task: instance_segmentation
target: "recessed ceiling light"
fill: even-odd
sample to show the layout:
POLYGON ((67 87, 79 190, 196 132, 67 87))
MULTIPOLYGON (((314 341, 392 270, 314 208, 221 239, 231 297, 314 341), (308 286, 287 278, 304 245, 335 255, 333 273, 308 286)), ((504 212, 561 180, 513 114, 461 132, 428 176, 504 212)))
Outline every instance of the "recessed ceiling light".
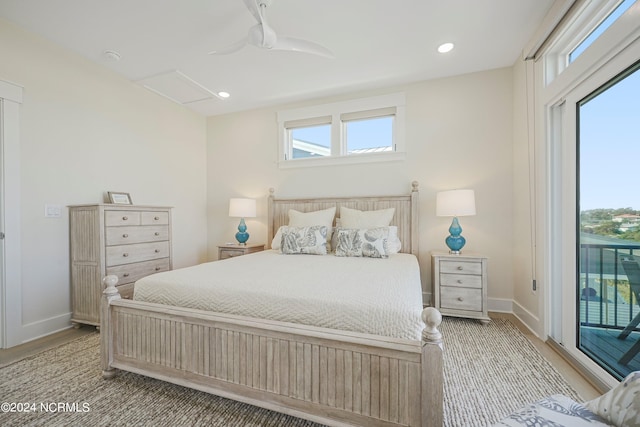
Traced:
POLYGON ((226 98, 230 97, 230 94, 228 92, 220 91, 219 93, 218 91, 218 96, 220 96, 222 98, 226 98))
POLYGON ((437 50, 441 53, 445 53, 449 52, 454 48, 454 44, 449 42, 447 43, 445 43, 439 46, 437 50))
POLYGON ((105 50, 102 54, 103 58, 104 58, 109 61, 116 62, 117 62, 121 59, 121 55, 117 52, 110 50, 105 50))

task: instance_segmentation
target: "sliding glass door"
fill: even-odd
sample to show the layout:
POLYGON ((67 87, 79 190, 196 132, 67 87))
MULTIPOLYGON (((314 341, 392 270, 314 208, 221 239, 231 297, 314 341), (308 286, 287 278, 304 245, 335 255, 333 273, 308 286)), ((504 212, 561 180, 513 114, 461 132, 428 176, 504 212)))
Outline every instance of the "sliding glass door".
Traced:
POLYGON ((575 293, 577 348, 619 380, 632 371, 640 369, 640 245, 640 63, 636 63, 577 103, 577 209, 577 276, 575 293))

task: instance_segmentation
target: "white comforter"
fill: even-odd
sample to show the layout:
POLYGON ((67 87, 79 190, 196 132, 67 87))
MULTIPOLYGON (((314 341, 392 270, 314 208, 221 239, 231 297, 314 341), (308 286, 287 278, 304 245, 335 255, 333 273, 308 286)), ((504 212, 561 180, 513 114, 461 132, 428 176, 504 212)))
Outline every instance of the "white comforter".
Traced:
POLYGON ((135 282, 134 299, 144 301, 302 324, 415 340, 420 339, 420 332, 424 326, 421 320, 422 303, 419 266, 415 256, 407 254, 396 254, 384 259, 336 257, 332 255, 283 255, 278 251, 270 250, 243 256, 151 275, 135 282))

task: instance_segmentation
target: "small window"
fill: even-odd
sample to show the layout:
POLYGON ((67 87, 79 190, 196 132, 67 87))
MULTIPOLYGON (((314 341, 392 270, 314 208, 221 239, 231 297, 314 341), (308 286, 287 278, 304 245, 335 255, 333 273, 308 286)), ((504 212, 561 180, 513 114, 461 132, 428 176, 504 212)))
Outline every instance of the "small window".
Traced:
POLYGON ((345 123, 347 150, 347 155, 356 154, 369 153, 388 152, 392 151, 393 131, 393 117, 385 117, 373 119, 353 121, 345 123))
POLYGON ((319 126, 303 127, 290 129, 290 134, 292 149, 292 158, 294 159, 318 157, 331 156, 331 125, 321 125, 319 126))
POLYGON ((380 153, 393 151, 393 134, 394 118, 396 114, 396 109, 392 107, 375 110, 342 114, 341 118, 344 128, 344 136, 346 147, 346 155, 370 153, 380 153))
POLYGON ((619 32, 634 26, 633 18, 622 20, 623 16, 633 12, 632 8, 639 0, 612 0, 610 1, 594 1, 576 2, 578 7, 570 9, 562 20, 566 22, 558 26, 549 38, 544 42, 543 47, 534 56, 545 55, 544 83, 547 87, 560 75, 582 61, 578 60, 591 50, 596 57, 599 52, 609 48, 599 42, 603 36, 616 39, 619 32))
POLYGON ((393 94, 378 97, 355 100, 279 112, 278 116, 281 138, 279 167, 291 167, 400 160, 404 158, 404 94, 393 94))
POLYGON ((634 4, 636 0, 625 0, 617 7, 586 37, 574 50, 570 52, 568 59, 570 64, 581 54, 608 28, 627 10, 634 4))

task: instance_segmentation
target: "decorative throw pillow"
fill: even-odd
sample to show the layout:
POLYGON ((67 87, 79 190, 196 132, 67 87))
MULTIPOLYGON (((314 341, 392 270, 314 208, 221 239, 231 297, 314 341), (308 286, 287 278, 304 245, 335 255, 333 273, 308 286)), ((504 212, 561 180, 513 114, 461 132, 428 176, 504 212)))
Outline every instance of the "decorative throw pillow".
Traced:
POLYGON ((281 250, 283 254, 311 254, 322 255, 327 254, 326 239, 327 227, 319 225, 307 227, 282 227, 282 231, 281 250))
POLYGON ((514 412, 499 422, 493 425, 493 427, 503 426, 514 427, 548 426, 550 427, 577 426, 605 427, 610 426, 603 419, 586 408, 582 405, 563 395, 553 395, 542 399, 532 404, 527 405, 514 412))
POLYGON ((625 427, 640 426, 640 371, 636 371, 628 375, 621 383, 605 394, 597 398, 585 403, 586 408, 597 414, 608 422, 619 427, 625 427))
MULTIPOLYGON (((281 226, 272 240, 271 249, 280 250, 281 248, 282 234, 282 230, 288 226, 281 226)), ((334 241, 334 236, 333 234, 334 228, 330 228, 327 234, 332 236, 330 242, 328 238, 326 249, 327 247, 327 252, 331 252, 334 241)), ((398 245, 401 243, 398 239, 398 245)))
POLYGON ((387 244, 388 238, 388 227, 380 227, 371 229, 338 229, 337 246, 335 252, 335 256, 356 257, 388 258, 387 244))
MULTIPOLYGON (((390 255, 395 254, 400 252, 402 247, 401 242, 398 236, 398 231, 397 226, 389 226, 388 229, 387 254, 390 255)), ((341 222, 341 218, 336 218, 336 226, 333 231, 331 239, 331 245, 329 249, 333 247, 334 251, 337 246, 339 230, 342 229, 341 222)))
POLYGON ((395 213, 395 208, 391 208, 372 211, 363 211, 355 209, 351 209, 346 207, 340 207, 340 213, 341 225, 343 228, 356 229, 366 229, 389 226, 395 213))

